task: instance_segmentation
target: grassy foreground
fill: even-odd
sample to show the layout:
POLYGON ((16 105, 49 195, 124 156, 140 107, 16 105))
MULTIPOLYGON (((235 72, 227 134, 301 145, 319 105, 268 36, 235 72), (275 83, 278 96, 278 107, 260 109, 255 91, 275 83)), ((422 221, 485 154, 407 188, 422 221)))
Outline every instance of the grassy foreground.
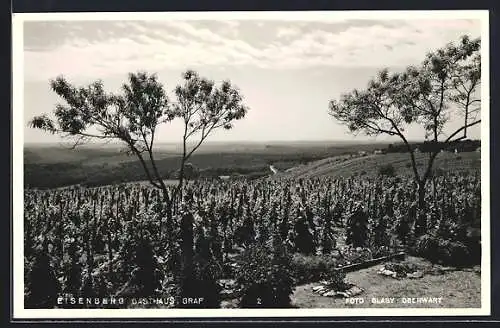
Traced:
MULTIPOLYGON (((312 287, 317 286, 317 283, 297 286, 292 297, 292 304, 299 308, 372 308, 428 308, 432 307, 449 308, 476 308, 481 307, 481 279, 478 268, 444 272, 438 275, 428 274, 419 279, 396 279, 384 276, 377 273, 381 265, 377 265, 373 267, 353 272, 347 274, 348 281, 365 290, 357 297, 365 299, 363 304, 348 304, 344 298, 325 297, 312 292, 312 287), (412 304, 400 302, 400 298, 418 298, 421 297, 430 297, 443 298, 439 304, 412 304), (381 298, 395 298, 394 303, 372 303, 372 298, 377 298, 380 302, 381 298)), ((420 258, 408 257, 412 262, 420 265, 431 266, 429 262, 420 258)))

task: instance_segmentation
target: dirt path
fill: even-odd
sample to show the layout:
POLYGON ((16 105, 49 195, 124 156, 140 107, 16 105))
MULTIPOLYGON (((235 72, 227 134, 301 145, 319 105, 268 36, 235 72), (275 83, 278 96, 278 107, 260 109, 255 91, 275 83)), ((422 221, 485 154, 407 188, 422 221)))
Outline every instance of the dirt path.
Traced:
MULTIPOLYGON (((378 274, 381 264, 376 266, 347 274, 348 281, 364 289, 363 293, 357 296, 363 299, 363 304, 352 304, 346 303, 346 299, 340 298, 325 297, 312 292, 312 287, 320 285, 316 283, 297 286, 292 297, 293 305, 302 308, 344 308, 367 307, 389 307, 393 308, 416 307, 472 308, 481 307, 481 280, 478 268, 455 271, 449 271, 442 274, 427 274, 421 279, 396 279, 378 274), (415 298, 433 298, 432 303, 423 303, 425 300, 415 298), (408 303, 408 298, 414 298, 410 301, 420 303, 408 303), (394 303, 376 303, 381 301, 389 301, 394 303)), ((413 263, 430 266, 430 263, 419 258, 409 258, 413 263)))

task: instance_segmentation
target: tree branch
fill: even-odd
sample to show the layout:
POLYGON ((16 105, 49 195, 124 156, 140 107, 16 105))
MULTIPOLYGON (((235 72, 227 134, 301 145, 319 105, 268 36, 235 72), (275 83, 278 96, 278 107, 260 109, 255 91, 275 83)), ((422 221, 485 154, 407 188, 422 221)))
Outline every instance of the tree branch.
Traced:
POLYGON ((480 120, 479 120, 472 123, 465 125, 458 129, 447 138, 444 142, 446 143, 451 142, 455 142, 466 138, 466 136, 463 136, 454 140, 451 139, 462 131, 468 128, 476 125, 480 123, 482 121, 480 120))
POLYGON ((159 189, 162 189, 162 187, 152 179, 152 177, 148 167, 147 166, 141 153, 134 145, 134 144, 129 141, 127 143, 132 151, 137 155, 144 170, 150 183, 155 187, 159 189))

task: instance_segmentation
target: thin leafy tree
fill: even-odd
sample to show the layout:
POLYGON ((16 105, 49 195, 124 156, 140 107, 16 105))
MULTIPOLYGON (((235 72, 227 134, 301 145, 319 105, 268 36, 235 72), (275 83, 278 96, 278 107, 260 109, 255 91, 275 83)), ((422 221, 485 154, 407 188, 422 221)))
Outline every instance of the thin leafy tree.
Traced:
POLYGON ((353 91, 342 95, 339 100, 331 100, 329 106, 329 114, 348 127, 349 131, 355 134, 361 132, 369 136, 377 136, 383 134, 400 137, 410 157, 418 199, 419 214, 415 224, 415 234, 420 235, 425 232, 427 225, 425 213, 425 186, 432 174, 432 169, 435 159, 442 149, 467 138, 467 129, 480 123, 478 116, 480 109, 480 99, 479 95, 481 71, 480 39, 471 39, 467 36, 463 36, 458 43, 451 43, 442 48, 428 54, 420 66, 410 66, 404 72, 391 73, 386 69, 381 70, 377 76, 370 80, 366 89, 353 91), (411 125, 420 125, 425 131, 425 141, 435 146, 429 147, 427 162, 423 169, 419 171, 414 147, 410 143, 405 130, 411 125), (448 134, 444 132, 453 113, 463 117, 460 127, 448 134))
POLYGON ((78 87, 73 85, 65 77, 60 76, 50 81, 50 85, 53 91, 64 100, 65 104, 58 104, 53 113, 56 119, 52 119, 46 114, 34 117, 30 122, 30 126, 58 135, 73 141, 72 149, 91 140, 109 141, 116 140, 125 145, 127 154, 135 155, 140 162, 150 184, 156 188, 162 190, 165 202, 170 203, 171 195, 158 170, 154 155, 154 143, 158 126, 171 121, 175 118, 169 106, 169 101, 164 88, 155 74, 150 74, 142 72, 128 74, 128 82, 123 84, 121 94, 113 94, 105 91, 102 81, 98 80, 86 86, 78 87))
MULTIPOLYGON (((182 226, 181 232, 186 233, 180 238, 183 242, 183 250, 192 249, 193 245, 192 227, 188 229, 183 222, 173 222, 176 201, 182 198, 182 189, 186 162, 212 132, 219 128, 230 129, 233 121, 243 118, 248 108, 242 104, 243 98, 237 88, 228 81, 223 81, 220 87, 216 87, 215 83, 205 78, 200 78, 196 72, 189 70, 183 74, 184 84, 174 89, 178 102, 171 103, 163 86, 159 81, 157 75, 144 72, 130 73, 127 82, 122 85, 121 93, 115 94, 105 91, 102 81, 98 80, 86 86, 76 87, 62 76, 49 81, 53 91, 64 100, 65 104, 58 104, 53 113, 55 120, 44 114, 32 118, 29 126, 68 138, 73 141, 72 149, 91 140, 109 141, 114 140, 124 145, 127 154, 136 156, 140 162, 150 184, 162 192, 168 233, 167 242, 174 245, 175 227, 182 226), (178 187, 174 189, 167 187, 157 165, 154 148, 158 129, 161 125, 169 123, 180 116, 186 125, 183 136, 183 146, 178 187), (191 150, 187 150, 187 141, 199 134, 199 139, 191 150)), ((191 254, 183 254, 186 268, 191 268, 191 254)))
POLYGON ((64 100, 66 104, 58 104, 53 113, 56 119, 51 119, 46 113, 35 117, 29 122, 30 126, 73 140, 73 148, 92 140, 110 141, 117 140, 126 146, 126 152, 138 158, 151 185, 162 191, 166 204, 171 204, 174 195, 169 191, 159 171, 154 153, 155 138, 159 127, 179 117, 183 119, 185 128, 183 136, 183 152, 181 160, 178 191, 183 187, 185 163, 214 130, 221 128, 231 129, 234 121, 244 117, 248 109, 243 103, 243 98, 239 90, 228 81, 223 81, 220 87, 216 87, 214 82, 200 76, 190 69, 183 74, 184 84, 175 87, 176 102, 170 102, 164 87, 158 80, 157 75, 144 72, 129 73, 127 83, 122 84, 122 91, 119 95, 105 92, 102 81, 98 80, 87 86, 79 87, 73 85, 64 77, 60 76, 50 81, 51 89, 64 100), (192 149, 188 149, 187 141, 196 136, 200 136, 192 149))
POLYGON ((186 172, 186 164, 193 154, 212 133, 221 128, 228 130, 233 127, 233 122, 243 118, 249 109, 243 103, 243 98, 239 90, 228 81, 223 81, 220 86, 216 86, 214 81, 199 76, 197 72, 188 69, 183 75, 183 83, 178 85, 175 89, 175 94, 177 101, 173 106, 173 111, 176 116, 181 118, 183 123, 182 150, 178 189, 181 194, 186 172), (190 140, 194 143, 190 146, 189 144, 190 140))

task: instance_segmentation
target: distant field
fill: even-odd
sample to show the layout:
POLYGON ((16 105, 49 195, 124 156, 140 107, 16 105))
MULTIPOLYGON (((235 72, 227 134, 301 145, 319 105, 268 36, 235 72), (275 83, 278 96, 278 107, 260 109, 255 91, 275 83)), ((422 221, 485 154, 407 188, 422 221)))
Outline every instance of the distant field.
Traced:
MULTIPOLYGON (((398 175, 407 175, 412 173, 409 155, 405 153, 396 153, 376 155, 372 154, 374 149, 385 148, 387 144, 360 144, 346 143, 334 144, 314 142, 304 143, 250 144, 210 144, 195 154, 189 161, 199 170, 201 177, 208 178, 223 175, 244 175, 250 178, 256 178, 270 175, 269 164, 273 165, 281 172, 276 177, 302 178, 328 176, 376 175, 383 165, 392 165, 398 175), (361 150, 368 151, 368 156, 350 156, 361 150)), ((134 156, 128 156, 115 146, 96 147, 88 145, 74 150, 58 145, 50 146, 26 146, 24 150, 24 179, 26 188, 53 188, 77 184, 96 186, 147 180, 142 168, 134 156)), ((453 153, 445 152, 439 154, 435 162, 435 169, 446 171, 480 171, 480 153, 476 152, 453 153)), ((172 179, 174 172, 179 168, 180 158, 174 146, 160 147, 156 154, 157 164, 161 175, 167 179, 172 179)), ((420 153, 416 156, 420 171, 423 170, 428 155, 420 153)))
MULTIPOLYGON (((88 145, 74 150, 69 149, 60 145, 42 146, 27 145, 24 150, 24 179, 26 187, 47 188, 53 188, 76 184, 95 186, 146 180, 146 177, 140 164, 134 156, 128 156, 115 146, 92 146, 88 145)), ((252 177, 264 176, 270 173, 268 165, 272 164, 281 171, 303 164, 362 150, 370 152, 379 148, 384 148, 388 145, 376 143, 368 144, 342 142, 338 143, 318 142, 295 142, 293 143, 235 143, 225 144, 219 143, 207 144, 191 157, 190 162, 198 168, 202 177, 212 177, 222 175, 242 174, 252 177)), ((180 161, 178 146, 161 146, 156 154, 157 164, 161 175, 167 179, 172 178, 173 173, 178 169, 180 161)))
MULTIPOLYGON (((221 143, 216 142, 204 144, 196 151, 195 156, 203 155, 226 154, 224 155, 245 154, 271 156, 277 156, 281 155, 297 157, 306 156, 331 156, 360 150, 371 151, 375 149, 387 147, 387 143, 359 143, 344 141, 321 142, 317 141, 298 141, 300 142, 248 143, 241 142, 221 143)), ((117 144, 113 145, 108 144, 98 145, 89 144, 80 146, 76 149, 70 149, 69 144, 27 144, 24 148, 24 158, 26 164, 45 164, 80 163, 88 165, 106 162, 115 164, 123 162, 137 161, 134 156, 128 156, 122 151, 123 147, 117 144)), ((155 147, 155 158, 160 159, 180 156, 182 150, 178 144, 160 144, 155 147)))

